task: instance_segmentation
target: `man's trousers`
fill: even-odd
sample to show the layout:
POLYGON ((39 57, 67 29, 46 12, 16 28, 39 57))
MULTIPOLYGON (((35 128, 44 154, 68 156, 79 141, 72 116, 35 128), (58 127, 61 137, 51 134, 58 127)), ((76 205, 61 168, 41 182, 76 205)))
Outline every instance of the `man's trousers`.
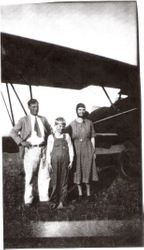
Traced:
POLYGON ((33 198, 34 180, 34 176, 37 174, 38 181, 37 179, 38 186, 38 190, 39 200, 42 201, 47 201, 49 200, 49 196, 48 192, 49 188, 50 178, 48 170, 48 168, 45 163, 45 159, 44 154, 45 148, 43 147, 36 147, 38 146, 35 147, 25 148, 24 162, 25 180, 25 185, 24 202, 25 204, 30 203, 32 203, 34 196, 33 198))

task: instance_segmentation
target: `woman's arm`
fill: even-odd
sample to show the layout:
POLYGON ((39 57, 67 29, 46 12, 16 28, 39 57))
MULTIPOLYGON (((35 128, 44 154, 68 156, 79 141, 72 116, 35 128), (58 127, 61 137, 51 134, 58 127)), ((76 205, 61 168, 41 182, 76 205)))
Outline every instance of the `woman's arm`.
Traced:
POLYGON ((94 128, 92 121, 90 127, 91 125, 91 142, 94 149, 95 151, 95 133, 96 135, 94 128))
POLYGON ((96 156, 95 145, 95 137, 91 137, 91 141, 94 151, 94 156, 96 160, 96 156))
POLYGON ((93 146, 93 147, 95 151, 95 138, 93 137, 91 137, 91 142, 93 146))

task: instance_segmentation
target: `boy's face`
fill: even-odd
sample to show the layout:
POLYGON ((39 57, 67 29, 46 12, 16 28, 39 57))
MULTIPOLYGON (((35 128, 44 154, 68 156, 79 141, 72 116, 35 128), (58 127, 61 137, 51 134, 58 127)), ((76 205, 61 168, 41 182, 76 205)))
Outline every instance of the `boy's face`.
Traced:
POLYGON ((60 133, 62 133, 64 128, 65 128, 65 125, 63 123, 59 122, 57 124, 56 122, 55 128, 56 126, 56 131, 60 133))

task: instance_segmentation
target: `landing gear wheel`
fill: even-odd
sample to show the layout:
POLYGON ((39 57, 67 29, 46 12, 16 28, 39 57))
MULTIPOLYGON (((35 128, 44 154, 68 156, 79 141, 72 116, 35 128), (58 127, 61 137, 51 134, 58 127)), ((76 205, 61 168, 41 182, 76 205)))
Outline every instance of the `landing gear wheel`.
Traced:
POLYGON ((120 155, 119 160, 120 174, 124 177, 128 178, 129 177, 134 177, 140 174, 140 169, 139 164, 140 166, 139 160, 137 156, 137 154, 135 150, 127 150, 123 151, 120 155))

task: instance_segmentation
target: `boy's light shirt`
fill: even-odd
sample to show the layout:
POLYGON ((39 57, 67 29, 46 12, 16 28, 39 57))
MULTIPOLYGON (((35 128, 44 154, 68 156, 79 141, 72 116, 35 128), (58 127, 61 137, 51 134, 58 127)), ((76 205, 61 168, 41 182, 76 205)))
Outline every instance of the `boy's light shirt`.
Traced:
POLYGON ((32 131, 31 135, 28 139, 27 141, 31 143, 33 145, 38 145, 44 141, 44 128, 43 124, 41 120, 38 116, 36 116, 37 120, 40 130, 42 137, 38 137, 35 130, 34 129, 35 120, 35 116, 30 114, 29 116, 30 116, 31 121, 32 131))

